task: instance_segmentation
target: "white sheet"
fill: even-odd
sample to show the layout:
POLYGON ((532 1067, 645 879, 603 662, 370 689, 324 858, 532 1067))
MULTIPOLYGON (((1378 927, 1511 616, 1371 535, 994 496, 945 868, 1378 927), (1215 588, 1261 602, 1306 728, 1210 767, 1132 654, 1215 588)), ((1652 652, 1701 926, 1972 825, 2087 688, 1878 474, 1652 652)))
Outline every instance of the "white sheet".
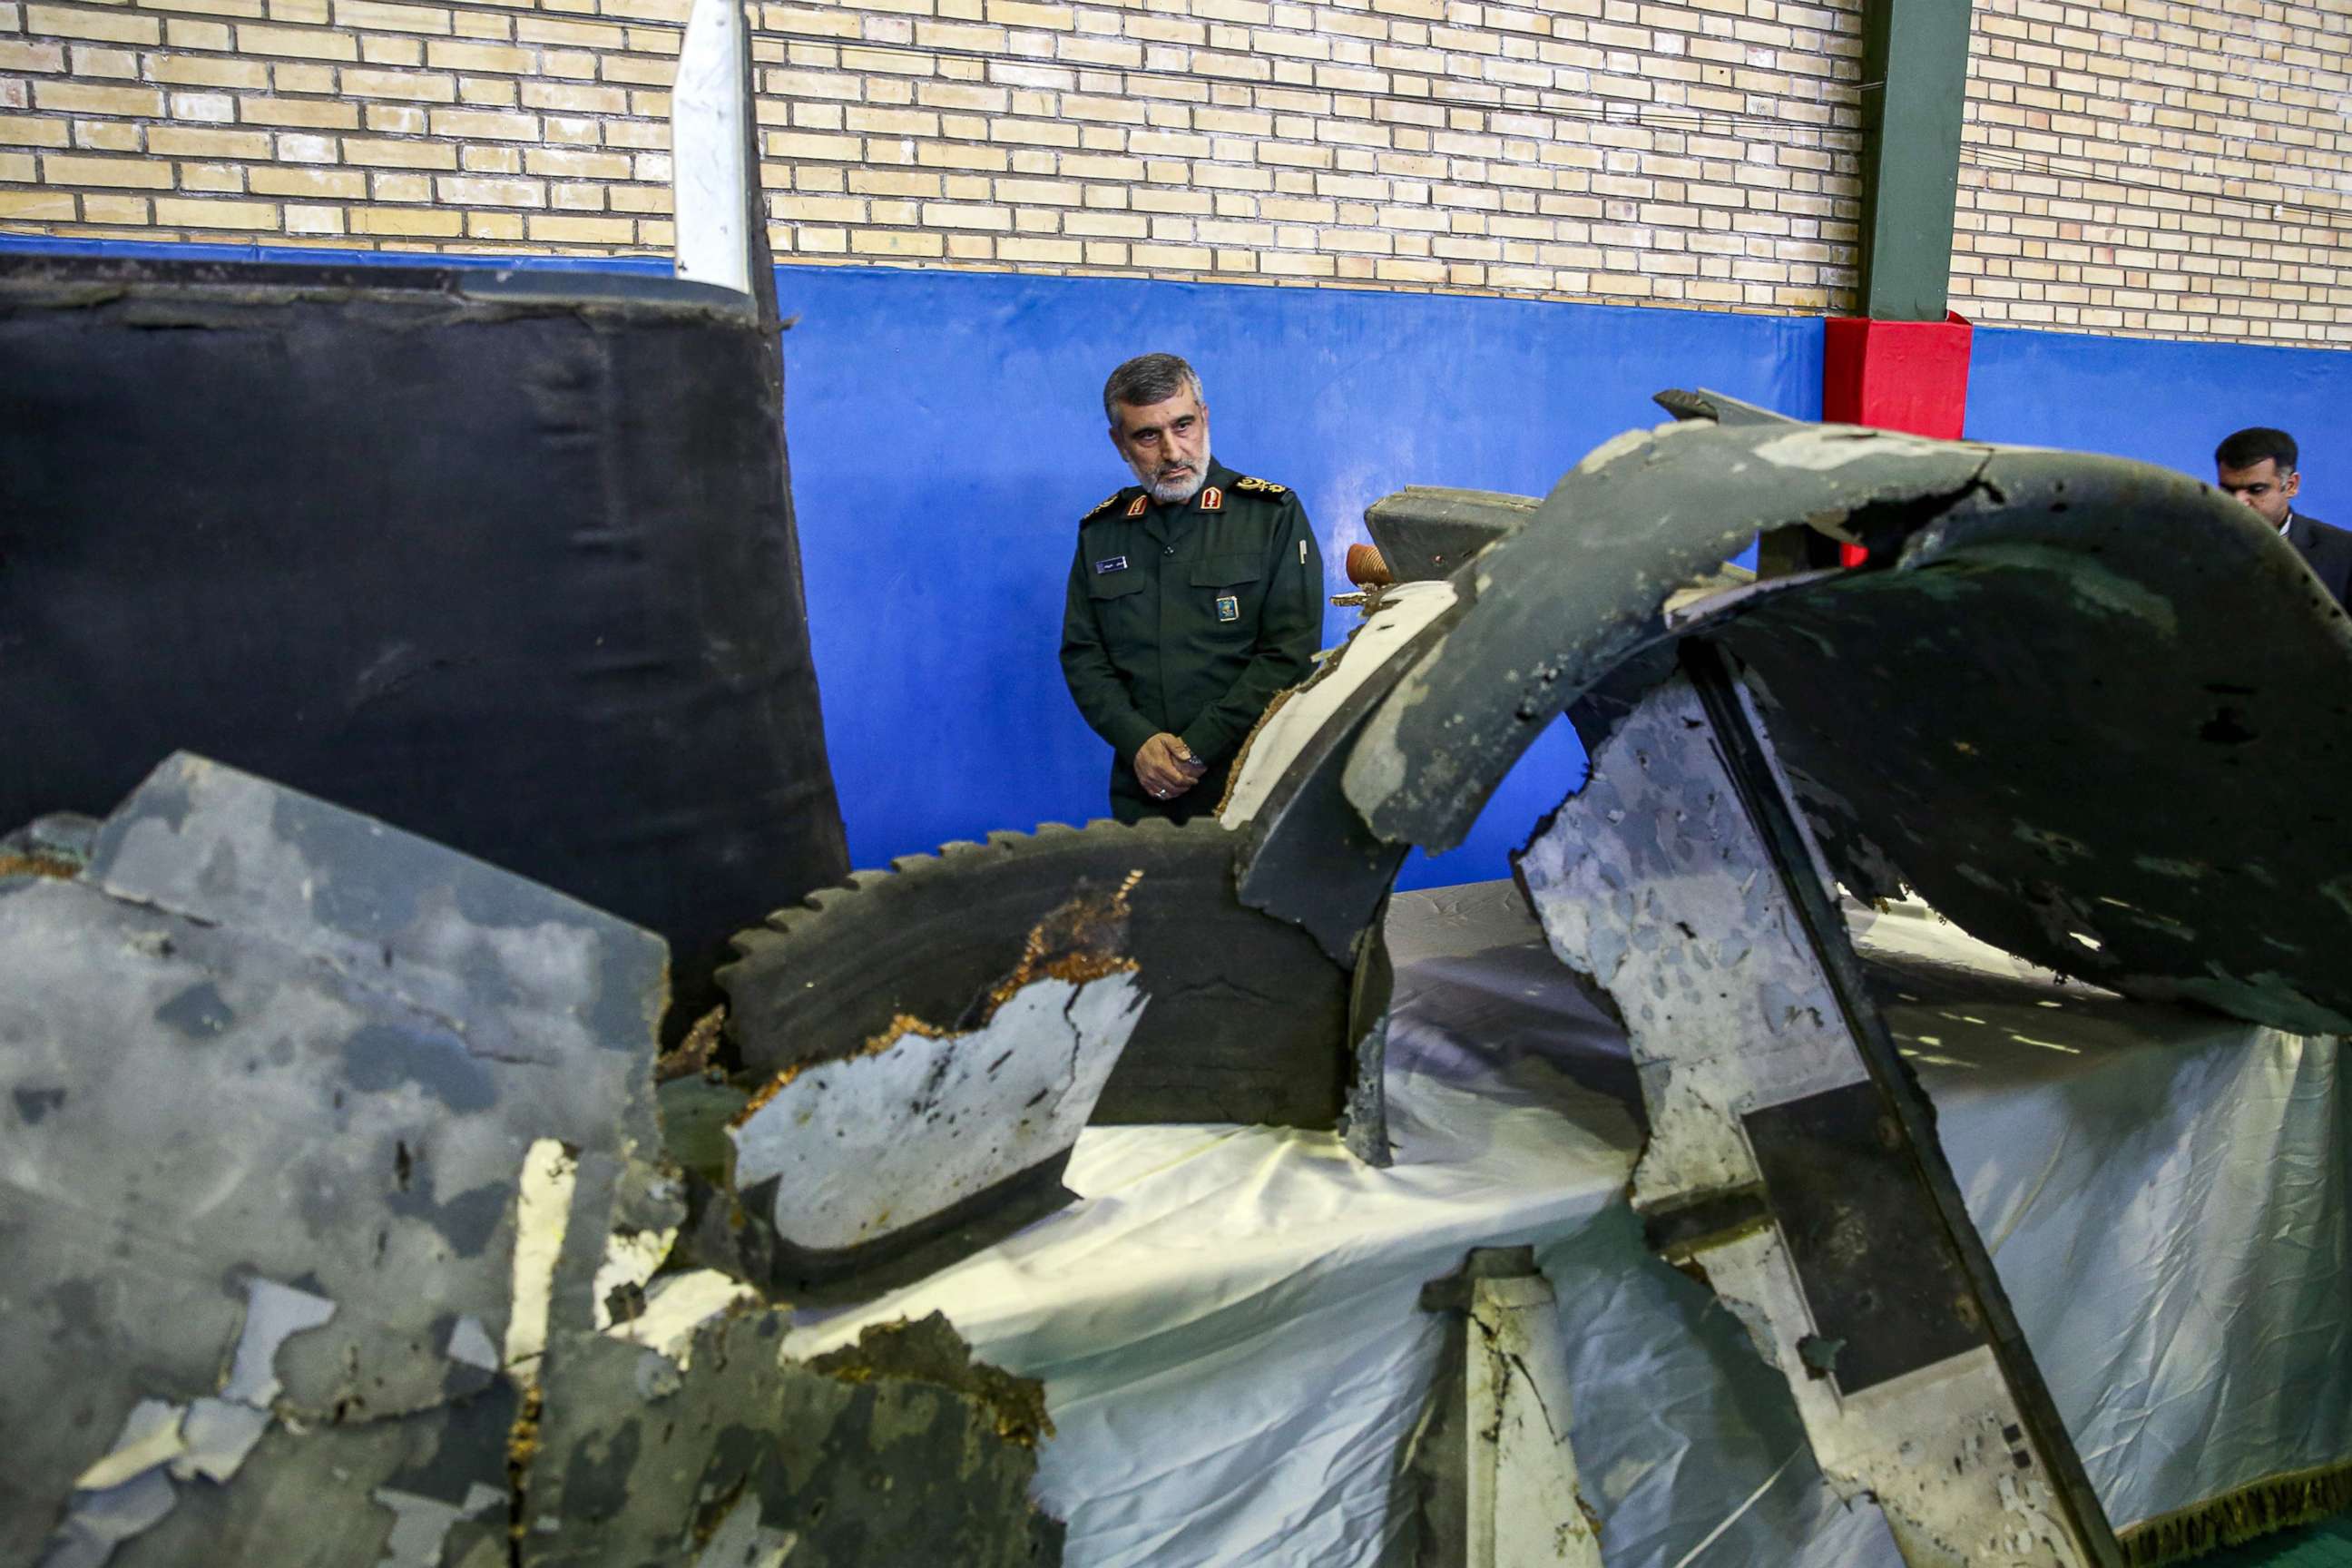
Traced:
MULTIPOLYGON (((1043 1449, 1037 1499, 1068 1521, 1071 1568, 1380 1564, 1395 1533, 1389 1496, 1396 1453, 1433 1374, 1439 1329, 1414 1303, 1421 1283, 1453 1271, 1468 1247, 1533 1243, 1555 1288, 1576 1391, 1575 1447, 1612 1568, 1700 1563, 1897 1563, 1874 1512, 1846 1512, 1820 1483, 1784 1390, 1707 1293, 1648 1256, 1622 1193, 1639 1140, 1633 1080, 1615 1029, 1554 963, 1508 883, 1399 895, 1391 916, 1400 999, 1388 1080, 1398 1163, 1372 1172, 1326 1136, 1261 1128, 1100 1128, 1081 1137, 1066 1181, 1086 1200, 959 1266, 852 1312, 803 1315, 787 1353, 831 1349, 868 1322, 943 1310, 985 1359, 1045 1380, 1057 1434, 1043 1449)), ((2272 1474, 2352 1458, 2352 1272, 2346 1204, 2352 1112, 2333 1040, 2309 1040, 2059 985, 1925 915, 1886 914, 1863 934, 1874 973, 1911 995, 1889 1015, 1939 1105, 1948 1151, 2093 1478, 2119 1525, 2179 1508, 2272 1474)))

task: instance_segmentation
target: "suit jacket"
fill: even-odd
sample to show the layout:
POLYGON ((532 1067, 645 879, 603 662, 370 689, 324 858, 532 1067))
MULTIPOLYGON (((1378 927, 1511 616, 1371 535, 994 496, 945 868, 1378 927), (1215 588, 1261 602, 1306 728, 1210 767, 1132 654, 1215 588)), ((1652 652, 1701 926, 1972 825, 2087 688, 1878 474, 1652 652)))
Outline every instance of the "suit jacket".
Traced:
POLYGON ((2352 586, 2352 533, 2297 512, 2291 512, 2284 537, 2296 548, 2341 607, 2347 606, 2347 586, 2352 586))

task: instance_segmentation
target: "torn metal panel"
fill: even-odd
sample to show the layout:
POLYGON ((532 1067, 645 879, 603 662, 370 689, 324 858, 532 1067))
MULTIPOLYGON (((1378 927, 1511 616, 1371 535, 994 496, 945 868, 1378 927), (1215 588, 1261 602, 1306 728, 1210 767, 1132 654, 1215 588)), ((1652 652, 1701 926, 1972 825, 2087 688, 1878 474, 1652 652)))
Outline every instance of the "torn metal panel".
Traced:
POLYGON ((1412 486, 1381 500, 1366 510, 1365 521, 1392 581, 1402 583, 1445 579, 1488 545, 1524 526, 1538 508, 1536 498, 1482 490, 1412 486))
POLYGON ((1346 706, 1432 622, 1445 616, 1456 606, 1456 591, 1449 582, 1425 580, 1384 588, 1365 607, 1364 617, 1341 646, 1321 660, 1312 679, 1286 692, 1252 731, 1238 760, 1218 821, 1225 828, 1238 830, 1251 822, 1272 797, 1298 760, 1346 706))
POLYGON ((1843 1497, 1875 1499, 1910 1563, 2116 1563, 2118 1552, 1934 1141, 1932 1116, 1865 997, 1819 860, 1792 813, 1752 715, 1708 650, 1692 669, 1652 691, 1594 756, 1591 778, 1524 850, 1517 867, 1556 954, 1607 989, 1622 1016, 1650 1117, 1650 1138, 1633 1174, 1633 1199, 1666 1258, 1706 1279, 1788 1381, 1820 1465, 1843 1497))
POLYGON ((1459 843, 1499 781, 1550 720, 1633 654, 1664 636, 1660 612, 1675 591, 1729 559, 1762 530, 1793 523, 1876 534, 1909 526, 1970 494, 1990 449, 1849 426, 1687 423, 1627 432, 1597 448, 1559 481, 1527 525, 1487 549, 1457 577, 1457 590, 1475 605, 1395 684, 1347 756, 1344 792, 1379 841, 1443 850, 1459 843))
POLYGON ((1088 979, 1040 975, 1005 997, 981 1026, 959 1034, 906 1026, 849 1056, 785 1069, 730 1127, 730 1185, 742 1226, 762 1226, 773 1237, 757 1247, 773 1272, 765 1282, 803 1293, 809 1284, 869 1268, 1015 1190, 1050 1192, 1147 1004, 1130 961, 1119 959, 1088 979))
POLYGON ((729 1028, 754 1080, 851 1054, 908 1017, 935 1029, 969 1029, 981 1018, 993 991, 1021 966, 1029 936, 1075 896, 1127 887, 1130 911, 1125 949, 1151 1000, 1096 1105, 1096 1122, 1259 1121, 1330 1128, 1340 1111, 1347 1073, 1347 973, 1299 930, 1240 904, 1234 890, 1235 836, 1208 822, 1045 826, 1034 837, 1005 833, 896 862, 891 872, 865 872, 737 937, 740 960, 721 973, 731 999, 729 1028))
POLYGON ((1582 1496, 1571 1439, 1571 1389, 1554 1292, 1534 1264, 1531 1247, 1473 1249, 1460 1272, 1423 1287, 1422 1309, 1448 1314, 1446 1340, 1429 1407, 1410 1442, 1400 1489, 1411 1511, 1405 1563, 1412 1568, 1601 1568, 1599 1523, 1582 1496))
POLYGON ((1704 420, 1725 426, 1769 424, 1790 425, 1802 422, 1769 408, 1704 388, 1688 389, 1667 389, 1655 394, 1653 400, 1679 421, 1704 420))
POLYGON ((1407 847, 1377 838, 1342 792, 1342 775, 1363 728, 1398 683, 1469 609, 1467 580, 1454 580, 1440 590, 1416 589, 1389 612, 1385 592, 1368 622, 1297 700, 1329 685, 1312 726, 1298 725, 1286 737, 1281 771, 1254 795, 1237 870, 1239 898, 1244 903, 1301 927, 1339 964, 1351 963, 1358 942, 1395 880, 1407 847))
POLYGON ((545 1405, 521 1457, 519 1561, 525 1568, 854 1568, 866 1564, 957 1564, 961 1568, 1046 1568, 1061 1560, 1061 1525, 1027 1502, 1038 1437, 1048 1431, 1041 1384, 977 1365, 942 1317, 866 1331, 858 1345, 806 1364, 779 1358, 785 1313, 755 1310, 717 1318, 697 1329, 684 1365, 652 1350, 599 1335, 562 1335, 550 1347, 545 1405))
POLYGON ((506 1385, 495 1355, 513 1317, 518 1181, 533 1143, 547 1139, 578 1152, 569 1243, 547 1262, 552 1319, 585 1327, 613 1215, 656 1216, 660 1197, 622 1179, 652 1139, 650 1065, 667 973, 659 938, 443 848, 197 758, 170 760, 101 828, 81 877, 0 879, 0 965, 17 982, 0 993, 0 1083, 13 1124, 0 1144, 0 1304, 14 1330, 0 1354, 0 1415, 14 1447, 0 1478, 0 1556, 28 1562, 135 1516, 145 1522, 110 1545, 114 1563, 197 1561, 284 1528, 315 1563, 376 1562, 394 1521, 360 1507, 304 1528, 322 1489, 356 1498, 379 1485, 460 1503, 471 1484, 502 1487, 506 1385), (402 1480, 432 1455, 464 1449, 479 1462, 440 1491, 402 1480), (170 1413, 161 1428, 116 1445, 142 1404, 170 1413))
POLYGON ((2352 766, 2352 626, 2276 531, 2201 483, 2147 465, 2077 454, 1995 449, 1977 491, 1907 537, 1874 552, 1872 570, 1831 574, 1806 592, 1777 596, 1716 634, 1766 683, 1769 731, 1824 850, 1848 886, 1880 894, 1906 882, 1970 934, 2061 972, 2138 997, 2189 999, 2249 1020, 2306 1034, 2352 1031, 2352 974, 2339 960, 2352 936, 2352 824, 2327 784, 2352 766))

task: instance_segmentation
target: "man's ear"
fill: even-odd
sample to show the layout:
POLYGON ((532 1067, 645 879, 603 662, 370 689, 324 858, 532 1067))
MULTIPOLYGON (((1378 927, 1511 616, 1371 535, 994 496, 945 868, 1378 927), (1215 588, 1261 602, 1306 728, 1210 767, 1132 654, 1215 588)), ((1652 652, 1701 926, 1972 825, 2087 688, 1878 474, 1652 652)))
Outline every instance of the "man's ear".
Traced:
POLYGON ((2287 475, 2281 484, 2281 497, 2291 500, 2299 492, 2300 474, 2297 470, 2287 475))

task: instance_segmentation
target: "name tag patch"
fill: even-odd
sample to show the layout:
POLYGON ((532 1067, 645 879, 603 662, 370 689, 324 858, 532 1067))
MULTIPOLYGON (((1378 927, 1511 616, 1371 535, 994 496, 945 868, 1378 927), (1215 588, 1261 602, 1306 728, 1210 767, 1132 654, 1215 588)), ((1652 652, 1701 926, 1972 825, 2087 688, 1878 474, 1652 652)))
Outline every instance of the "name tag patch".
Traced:
POLYGON ((1093 564, 1093 570, 1097 575, 1126 570, 1129 566, 1128 558, 1122 554, 1097 561, 1093 564))
POLYGON ((1219 622, 1237 622, 1240 615, 1237 595, 1228 594, 1216 596, 1215 603, 1219 622))

